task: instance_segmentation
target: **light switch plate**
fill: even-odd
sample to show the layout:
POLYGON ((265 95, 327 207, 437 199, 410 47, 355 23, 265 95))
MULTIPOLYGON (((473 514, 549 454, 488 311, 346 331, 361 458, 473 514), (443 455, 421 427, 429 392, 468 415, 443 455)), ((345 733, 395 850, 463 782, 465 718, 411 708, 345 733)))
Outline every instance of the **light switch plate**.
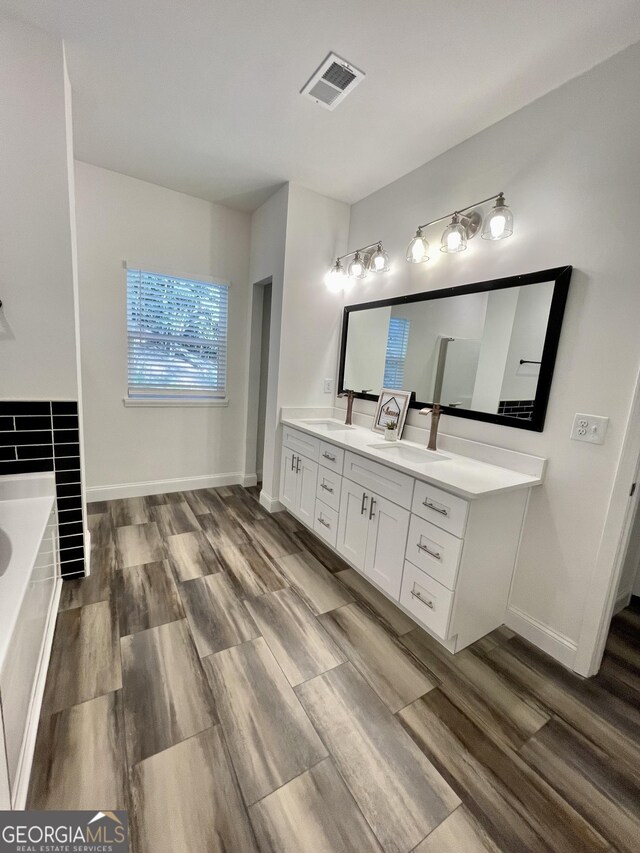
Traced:
POLYGON ((608 417, 587 414, 575 413, 570 439, 596 444, 603 444, 609 421, 608 417))
POLYGON ((325 378, 324 381, 323 385, 324 393, 328 394, 332 393, 333 384, 333 380, 330 378, 325 378))

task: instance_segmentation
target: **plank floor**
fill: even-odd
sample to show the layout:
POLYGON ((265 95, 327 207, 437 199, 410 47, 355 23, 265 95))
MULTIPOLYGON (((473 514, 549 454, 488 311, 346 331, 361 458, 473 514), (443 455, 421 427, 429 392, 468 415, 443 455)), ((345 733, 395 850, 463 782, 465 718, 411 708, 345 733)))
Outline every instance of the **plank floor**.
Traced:
POLYGON ((585 682, 503 627, 453 657, 286 513, 269 514, 258 504, 256 490, 231 487, 90 504, 92 576, 64 583, 39 728, 27 807, 31 809, 129 809, 133 853, 259 853, 514 853, 640 850, 640 608, 636 602, 614 618, 601 673, 585 682))

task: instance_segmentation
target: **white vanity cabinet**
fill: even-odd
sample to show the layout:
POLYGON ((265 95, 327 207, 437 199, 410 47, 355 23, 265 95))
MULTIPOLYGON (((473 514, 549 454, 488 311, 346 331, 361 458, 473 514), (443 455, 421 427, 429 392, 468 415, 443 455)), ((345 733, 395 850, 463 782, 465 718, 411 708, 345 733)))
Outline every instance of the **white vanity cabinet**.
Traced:
MULTIPOLYGON (((534 475, 514 475, 521 482, 513 488, 514 473, 508 469, 484 468, 459 456, 452 461, 452 478, 460 480, 460 471, 468 469, 470 486, 475 487, 481 476, 487 483, 486 490, 469 499, 425 480, 399 469, 370 452, 370 433, 353 429, 343 441, 311 435, 286 425, 283 440, 280 501, 343 558, 453 653, 460 650, 504 623, 512 576, 529 494, 529 481, 540 482, 534 475), (507 485, 495 490, 495 477, 507 485)), ((545 460, 539 460, 541 474, 545 460)), ((446 463, 438 462, 444 472, 446 463)))
POLYGON ((283 447, 281 466, 280 501, 286 509, 305 523, 312 527, 314 523, 318 469, 318 463, 313 460, 294 452, 292 449, 283 447))

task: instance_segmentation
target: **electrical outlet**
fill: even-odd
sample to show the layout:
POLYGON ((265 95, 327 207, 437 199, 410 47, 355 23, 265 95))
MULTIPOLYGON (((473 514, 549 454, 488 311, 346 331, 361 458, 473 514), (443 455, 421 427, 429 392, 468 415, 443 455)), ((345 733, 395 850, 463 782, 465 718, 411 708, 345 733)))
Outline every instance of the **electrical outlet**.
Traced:
POLYGON ((595 415, 576 413, 570 437, 574 440, 597 444, 603 444, 607 429, 609 418, 595 415))
POLYGON ((327 379, 324 379, 323 387, 324 393, 329 394, 331 394, 333 389, 333 379, 329 378, 325 378, 327 379))

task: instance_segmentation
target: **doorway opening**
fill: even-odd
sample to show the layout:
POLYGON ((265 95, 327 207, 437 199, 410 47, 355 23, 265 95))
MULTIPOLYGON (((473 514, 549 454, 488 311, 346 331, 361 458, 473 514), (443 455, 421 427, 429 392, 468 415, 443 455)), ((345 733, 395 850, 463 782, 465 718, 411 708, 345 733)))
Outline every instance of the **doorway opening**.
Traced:
POLYGON ((259 381, 257 423, 256 454, 256 465, 257 487, 261 488, 263 476, 263 469, 268 379, 270 337, 271 325, 271 307, 272 285, 270 281, 261 287, 262 307, 260 321, 260 346, 259 381))

